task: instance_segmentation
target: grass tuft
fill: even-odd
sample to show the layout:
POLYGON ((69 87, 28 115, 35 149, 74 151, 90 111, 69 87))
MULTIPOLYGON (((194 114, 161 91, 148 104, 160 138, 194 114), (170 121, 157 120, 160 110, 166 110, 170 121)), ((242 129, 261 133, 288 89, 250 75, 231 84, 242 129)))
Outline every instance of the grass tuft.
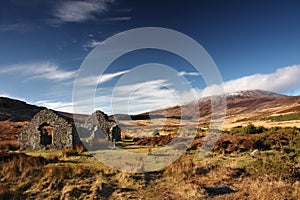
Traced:
POLYGON ((20 147, 19 143, 15 140, 9 140, 7 141, 0 141, 0 150, 8 150, 15 151, 20 149, 20 147))

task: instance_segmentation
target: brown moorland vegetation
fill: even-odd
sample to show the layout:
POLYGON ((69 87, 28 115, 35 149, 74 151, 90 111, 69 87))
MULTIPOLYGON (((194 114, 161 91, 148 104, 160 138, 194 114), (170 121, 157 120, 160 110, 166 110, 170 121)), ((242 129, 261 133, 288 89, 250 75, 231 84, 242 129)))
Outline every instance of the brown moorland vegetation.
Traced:
POLYGON ((79 148, 67 156, 52 151, 24 153, 1 151, 0 156, 0 199, 165 199, 270 199, 300 199, 300 159, 299 155, 300 145, 300 129, 295 127, 262 129, 251 125, 247 127, 237 127, 226 132, 221 135, 212 152, 203 158, 199 157, 202 139, 205 133, 200 132, 193 144, 186 153, 173 163, 160 171, 141 174, 133 174, 117 171, 103 165, 88 153, 79 148), (257 154, 252 154, 253 150, 257 150, 257 154))

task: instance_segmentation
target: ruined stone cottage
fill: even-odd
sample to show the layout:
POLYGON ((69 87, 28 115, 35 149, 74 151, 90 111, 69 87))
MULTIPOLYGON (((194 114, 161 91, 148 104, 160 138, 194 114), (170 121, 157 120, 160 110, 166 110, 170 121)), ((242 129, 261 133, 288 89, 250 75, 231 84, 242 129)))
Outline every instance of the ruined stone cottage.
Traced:
POLYGON ((95 112, 85 120, 79 123, 75 126, 73 118, 69 117, 64 113, 62 113, 47 109, 44 109, 38 113, 32 118, 31 122, 23 127, 22 132, 19 136, 18 140, 22 149, 34 150, 38 150, 46 148, 52 149, 56 149, 73 148, 77 145, 83 144, 81 142, 82 135, 78 135, 83 132, 79 128, 83 128, 87 137, 91 140, 96 139, 99 137, 104 137, 112 141, 119 141, 121 138, 121 131, 114 120, 109 119, 109 117, 104 113, 100 111, 95 112), (79 132, 76 130, 79 129, 79 132))
POLYGON ((58 112, 47 109, 42 110, 34 116, 30 123, 23 127, 22 133, 20 134, 18 139, 21 146, 21 149, 38 150, 46 148, 55 149, 72 148, 76 145, 80 145, 80 139, 77 133, 72 119, 65 116, 58 112))
POLYGON ((117 124, 116 122, 103 112, 99 110, 97 110, 90 116, 86 119, 85 123, 85 127, 90 130, 92 130, 91 134, 89 139, 91 140, 97 138, 104 137, 111 141, 120 141, 121 139, 121 130, 117 124))

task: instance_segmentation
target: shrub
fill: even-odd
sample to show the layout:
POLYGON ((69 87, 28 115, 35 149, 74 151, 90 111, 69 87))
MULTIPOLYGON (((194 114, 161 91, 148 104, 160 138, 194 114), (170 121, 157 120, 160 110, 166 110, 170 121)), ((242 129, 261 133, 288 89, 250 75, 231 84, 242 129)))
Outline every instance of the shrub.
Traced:
POLYGON ((248 124, 247 126, 243 127, 242 132, 246 134, 253 134, 257 133, 257 131, 256 127, 252 124, 248 124))
POLYGON ((75 150, 71 148, 66 148, 62 150, 62 156, 64 157, 77 156, 78 154, 79 153, 75 150))
POLYGON ((241 132, 242 128, 242 126, 234 126, 236 127, 232 127, 229 131, 223 131, 223 133, 227 133, 231 135, 243 135, 241 134, 242 130, 241 132))
POLYGON ((272 116, 265 118, 262 119, 266 120, 270 120, 274 122, 286 121, 299 120, 300 120, 300 113, 289 113, 291 114, 281 115, 276 116, 272 116))
POLYGON ((268 128, 267 128, 263 126, 258 126, 256 129, 256 133, 262 133, 268 131, 268 128))
POLYGON ((248 124, 247 126, 237 126, 230 129, 230 131, 228 131, 229 134, 234 135, 240 135, 255 134, 262 133, 268 131, 268 129, 262 126, 259 126, 257 127, 252 124, 248 124))
POLYGON ((59 156, 58 152, 52 152, 48 154, 47 157, 46 156, 48 162, 50 162, 54 163, 58 161, 59 159, 58 160, 59 156))
POLYGON ((273 154, 275 155, 268 155, 268 157, 264 157, 256 159, 251 166, 248 166, 248 169, 250 169, 250 173, 255 177, 260 176, 267 174, 271 177, 276 180, 285 179, 293 179, 295 174, 296 173, 292 173, 292 170, 296 164, 294 159, 293 156, 285 155, 281 155, 277 153, 273 154))
POLYGON ((83 153, 85 151, 85 147, 82 145, 76 145, 75 148, 76 152, 81 153, 83 153))
POLYGON ((20 148, 20 146, 18 142, 14 140, 11 140, 7 141, 0 141, 0 150, 9 150, 13 151, 21 149, 20 148))

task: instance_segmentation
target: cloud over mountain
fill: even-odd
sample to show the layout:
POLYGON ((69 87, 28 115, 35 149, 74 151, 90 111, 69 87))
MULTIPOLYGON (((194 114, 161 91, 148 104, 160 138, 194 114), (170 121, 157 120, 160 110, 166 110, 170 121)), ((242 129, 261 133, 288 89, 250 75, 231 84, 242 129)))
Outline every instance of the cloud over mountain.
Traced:
MULTIPOLYGON (((269 74, 260 74, 260 73, 242 77, 240 78, 224 82, 223 86, 225 92, 232 92, 246 90, 251 90, 258 89, 270 91, 285 94, 293 94, 300 91, 300 64, 296 65, 288 66, 278 69, 274 72, 269 74)), ((213 92, 220 88, 220 85, 213 85, 206 88, 201 92, 200 96, 209 96, 211 92, 213 92)))
MULTIPOLYGON (((181 98, 182 102, 188 102, 196 96, 199 98, 212 95, 213 94, 220 94, 220 85, 213 85, 202 89, 196 88, 192 88, 188 91, 179 91, 172 88, 168 80, 154 80, 135 84, 123 85, 116 88, 111 87, 98 89, 97 95, 95 97, 95 106, 109 113, 125 113, 129 111, 131 113, 138 113, 177 104, 180 103, 176 100, 177 96, 181 98)), ((294 92, 300 91, 300 65, 293 65, 277 69, 275 72, 267 74, 255 74, 227 81, 223 83, 224 92, 228 93, 246 90, 254 90, 258 89, 271 91, 283 94, 294 94, 294 92)), ((128 71, 120 71, 120 72, 109 74, 104 74, 100 80, 99 77, 89 77, 81 82, 81 84, 99 83, 111 80, 113 78, 128 73, 128 71)), ((39 101, 37 104, 64 111, 72 111, 72 102, 61 102, 47 101, 39 101)), ((84 106, 82 110, 83 112, 86 108, 84 106)))

